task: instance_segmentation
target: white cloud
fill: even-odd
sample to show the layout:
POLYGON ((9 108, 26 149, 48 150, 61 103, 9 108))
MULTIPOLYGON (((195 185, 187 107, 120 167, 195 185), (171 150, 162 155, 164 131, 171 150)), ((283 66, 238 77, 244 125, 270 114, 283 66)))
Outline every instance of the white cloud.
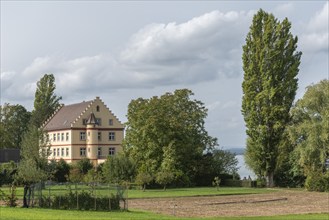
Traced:
POLYGON ((329 3, 327 2, 326 2, 321 10, 317 12, 316 13, 305 26, 305 33, 301 35, 300 41, 301 43, 301 47, 303 51, 316 52, 323 52, 323 51, 327 52, 329 47, 328 41, 329 37, 328 31, 329 27, 328 18, 329 20, 328 11, 329 7, 329 3))
POLYGON ((1 73, 1 79, 5 86, 1 88, 1 93, 8 97, 15 95, 20 99, 28 97, 33 97, 37 81, 46 73, 51 73, 55 75, 57 88, 63 96, 89 92, 95 90, 99 92, 122 88, 145 88, 166 85, 189 84, 196 84, 200 82, 213 80, 219 77, 235 77, 241 74, 241 49, 252 15, 251 13, 233 11, 225 13, 214 11, 194 18, 184 23, 178 24, 174 22, 166 24, 151 24, 146 26, 132 36, 126 47, 119 55, 111 54, 101 54, 94 56, 88 56, 71 59, 66 59, 62 57, 49 56, 35 58, 33 62, 20 73, 8 72, 1 73))
POLYGON ((176 81, 180 83, 187 83, 211 80, 221 76, 230 77, 234 77, 240 74, 241 58, 241 48, 247 28, 251 19, 251 15, 244 12, 237 12, 233 11, 225 13, 217 11, 213 11, 198 17, 196 17, 184 23, 176 24, 175 22, 167 24, 152 24, 145 27, 135 34, 131 39, 126 48, 121 54, 121 61, 127 69, 145 73, 151 78, 155 75, 160 76, 162 82, 172 83, 172 81, 176 81))

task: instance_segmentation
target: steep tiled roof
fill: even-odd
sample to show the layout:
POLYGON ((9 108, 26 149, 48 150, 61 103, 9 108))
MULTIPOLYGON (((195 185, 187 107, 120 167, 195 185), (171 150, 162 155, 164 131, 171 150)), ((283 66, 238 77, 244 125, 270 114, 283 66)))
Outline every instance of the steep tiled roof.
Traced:
POLYGON ((44 129, 48 131, 60 129, 66 129, 71 127, 71 123, 73 123, 76 119, 88 106, 88 105, 92 103, 92 101, 85 101, 80 103, 64 106, 62 106, 54 116, 48 121, 44 127, 44 129))

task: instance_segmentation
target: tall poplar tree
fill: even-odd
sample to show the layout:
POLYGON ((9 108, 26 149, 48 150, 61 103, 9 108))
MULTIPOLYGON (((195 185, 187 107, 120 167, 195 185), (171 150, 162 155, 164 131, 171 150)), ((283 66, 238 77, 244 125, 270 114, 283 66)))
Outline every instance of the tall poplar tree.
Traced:
POLYGON ((59 106, 59 102, 62 98, 61 96, 57 96, 54 92, 56 88, 55 81, 55 77, 51 74, 45 74, 37 83, 37 88, 36 88, 34 104, 34 109, 32 112, 32 116, 31 121, 34 126, 39 127, 44 123, 59 106))
POLYGON ((243 91, 242 110, 247 129, 247 139, 246 162, 249 167, 254 170, 256 174, 266 177, 268 187, 274 186, 273 178, 279 152, 278 147, 283 136, 286 126, 290 119, 289 112, 296 94, 297 86, 297 76, 299 68, 301 53, 296 51, 298 39, 290 33, 291 24, 286 17, 281 23, 271 14, 267 13, 260 9, 253 18, 252 24, 246 38, 246 43, 243 47, 243 60, 244 80, 242 84, 243 91))

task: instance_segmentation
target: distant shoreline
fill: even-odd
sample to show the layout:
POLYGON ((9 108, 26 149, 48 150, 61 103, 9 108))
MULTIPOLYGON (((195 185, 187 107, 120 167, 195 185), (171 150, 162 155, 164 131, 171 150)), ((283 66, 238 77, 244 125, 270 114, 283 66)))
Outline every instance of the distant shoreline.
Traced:
POLYGON ((224 147, 223 150, 228 151, 232 153, 235 153, 237 155, 244 155, 245 152, 245 148, 231 147, 224 147))

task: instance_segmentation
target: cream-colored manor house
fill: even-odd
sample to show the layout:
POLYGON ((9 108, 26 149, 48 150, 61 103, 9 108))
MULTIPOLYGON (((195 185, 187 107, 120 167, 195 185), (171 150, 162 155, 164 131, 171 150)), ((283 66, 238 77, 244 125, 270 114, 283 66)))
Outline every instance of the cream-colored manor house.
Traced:
POLYGON ((80 103, 65 106, 63 105, 59 107, 49 119, 45 122, 43 126, 48 135, 51 146, 49 160, 53 159, 58 160, 62 158, 69 163, 86 158, 90 159, 95 165, 104 162, 109 155, 113 155, 122 150, 122 145, 124 126, 114 115, 98 96, 93 101, 84 101, 80 103))

